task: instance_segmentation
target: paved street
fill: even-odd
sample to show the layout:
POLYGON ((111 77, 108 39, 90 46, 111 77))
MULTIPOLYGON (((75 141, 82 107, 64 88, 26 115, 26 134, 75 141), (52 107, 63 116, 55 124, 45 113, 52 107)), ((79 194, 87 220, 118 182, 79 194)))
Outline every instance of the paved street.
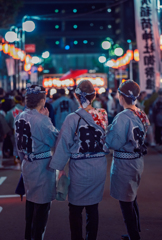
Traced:
MULTIPOLYGON (((162 153, 157 152, 157 149, 149 149, 149 153, 145 158, 145 168, 138 193, 138 200, 141 217, 141 226, 142 230, 141 237, 142 240, 162 240, 162 167, 162 153)), ((25 214, 25 197, 22 203, 19 197, 15 197, 14 191, 20 175, 20 171, 18 170, 7 169, 0 170, 0 240, 24 240, 25 214)), ((106 182, 103 200, 100 204, 99 208, 100 214, 100 219, 98 235, 98 240, 119 240, 121 234, 126 233, 126 232, 119 206, 118 201, 109 196, 109 175, 111 160, 111 156, 108 156, 107 180, 106 182)), ((70 233, 68 219, 68 201, 60 202, 54 201, 52 204, 51 211, 44 240, 70 240, 70 233)), ((11 159, 7 161, 5 159, 4 165, 7 167, 13 165, 13 160, 11 159)), ((85 225, 85 212, 84 214, 84 227, 85 225)))

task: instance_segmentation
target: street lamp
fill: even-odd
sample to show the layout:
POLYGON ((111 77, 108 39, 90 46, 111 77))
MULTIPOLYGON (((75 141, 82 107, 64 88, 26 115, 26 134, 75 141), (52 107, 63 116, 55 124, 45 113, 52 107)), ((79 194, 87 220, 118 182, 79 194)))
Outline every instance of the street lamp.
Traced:
POLYGON ((25 31, 30 32, 32 32, 35 28, 35 23, 33 21, 29 20, 26 19, 30 19, 30 17, 26 15, 25 15, 22 20, 22 50, 25 50, 25 31))

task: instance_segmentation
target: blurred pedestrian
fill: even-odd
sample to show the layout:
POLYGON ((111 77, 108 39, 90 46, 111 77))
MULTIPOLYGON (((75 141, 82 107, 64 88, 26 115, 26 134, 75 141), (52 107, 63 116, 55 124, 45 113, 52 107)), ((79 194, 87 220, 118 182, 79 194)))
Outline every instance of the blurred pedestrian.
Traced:
POLYGON ((69 90, 69 98, 73 101, 73 105, 74 105, 73 111, 75 111, 79 108, 79 104, 74 95, 74 94, 73 90, 69 90))
POLYGON ((116 90, 112 91, 110 95, 111 95, 111 99, 108 99, 107 104, 108 120, 109 124, 111 124, 113 120, 117 113, 117 102, 116 95, 116 91, 114 91, 116 90))
POLYGON ((155 127, 155 139, 156 143, 161 145, 162 143, 162 90, 161 88, 158 92, 158 97, 153 105, 153 120, 155 127))
POLYGON ((143 103, 144 108, 144 112, 146 113, 148 117, 150 122, 150 126, 148 128, 147 134, 146 136, 147 144, 151 146, 151 147, 155 147, 156 146, 154 130, 153 115, 152 109, 153 105, 153 104, 157 98, 158 96, 158 92, 157 94, 158 89, 155 90, 157 91, 153 91, 153 93, 149 96, 145 97, 143 103))
POLYGON ((3 158, 3 152, 2 148, 3 146, 3 142, 5 138, 7 135, 7 133, 9 133, 11 129, 9 127, 5 119, 4 115, 0 113, 0 168, 3 168, 2 162, 3 158))
POLYGON ((108 97, 106 92, 105 92, 101 94, 100 95, 101 104, 102 108, 104 108, 106 111, 107 113, 107 105, 108 97))
POLYGON ((107 127, 107 112, 103 109, 94 109, 92 106, 92 102, 95 97, 95 91, 91 81, 85 80, 80 82, 75 91, 76 98, 79 101, 80 107, 77 111, 67 116, 62 126, 56 145, 55 151, 50 164, 50 168, 62 171, 69 158, 69 171, 70 183, 68 196, 69 204, 69 217, 71 233, 71 240, 82 240, 82 212, 85 207, 86 213, 86 240, 96 240, 98 229, 98 204, 102 199, 106 177, 107 166, 107 162, 103 148, 103 139, 105 130, 107 127))
POLYGON ((101 108, 102 106, 102 104, 99 94, 96 94, 96 97, 92 104, 93 107, 96 108, 101 108))
POLYGON ((16 164, 17 169, 20 169, 20 165, 19 161, 16 160, 16 155, 15 157, 13 153, 13 151, 15 142, 14 139, 15 139, 14 134, 14 123, 15 117, 23 111, 25 104, 25 98, 19 95, 16 95, 13 100, 15 105, 12 109, 8 111, 5 117, 6 120, 11 130, 7 135, 6 139, 5 139, 3 148, 4 152, 4 154, 10 156, 14 156, 14 162, 15 166, 16 164))
POLYGON ((146 91, 142 91, 141 93, 140 91, 140 94, 137 100, 136 106, 142 110, 144 110, 144 103, 147 97, 147 92, 146 91))
POLYGON ((133 81, 128 80, 120 85, 118 89, 119 96, 119 100, 120 104, 124 107, 124 110, 115 117, 111 125, 109 125, 108 130, 106 135, 106 139, 105 150, 110 149, 114 150, 110 176, 111 180, 110 187, 110 195, 119 201, 125 224, 127 229, 128 235, 122 235, 121 239, 126 240, 140 240, 140 236, 139 234, 140 230, 139 213, 137 202, 137 189, 138 189, 144 165, 143 155, 147 153, 144 143, 145 138, 149 122, 146 114, 135 106, 136 100, 138 97, 140 92, 140 88, 138 84, 133 81))
POLYGON ((51 122, 47 108, 44 108, 46 99, 46 93, 44 88, 37 85, 27 86, 26 97, 26 109, 15 118, 15 124, 16 144, 19 156, 22 162, 22 175, 24 182, 26 197, 26 216, 25 239, 27 240, 31 239, 38 240, 42 240, 43 238, 47 222, 51 203, 51 201, 55 199, 55 185, 56 173, 48 170, 49 161, 51 160, 51 149, 54 145, 58 134, 58 132, 51 122))
POLYGON ((25 104, 25 99, 20 96, 21 95, 16 95, 13 100, 14 100, 14 105, 15 105, 12 109, 8 111, 5 118, 11 129, 14 129, 14 120, 17 115, 21 112, 23 111, 25 104))
POLYGON ((1 111, 3 111, 5 113, 10 110, 13 106, 13 102, 11 98, 9 97, 9 93, 7 94, 5 94, 5 92, 3 88, 0 88, 0 97, 1 111))
POLYGON ((65 89, 61 89, 57 92, 60 94, 60 98, 59 98, 55 101, 52 103, 52 105, 54 112, 54 119, 55 127, 60 130, 63 123, 67 115, 74 111, 74 104, 72 100, 65 96, 65 89))

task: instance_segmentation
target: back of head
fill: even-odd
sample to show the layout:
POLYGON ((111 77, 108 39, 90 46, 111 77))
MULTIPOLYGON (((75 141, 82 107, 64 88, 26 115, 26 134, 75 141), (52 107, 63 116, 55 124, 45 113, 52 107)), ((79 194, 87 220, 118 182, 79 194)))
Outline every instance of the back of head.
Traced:
POLYGON ((56 94, 52 94, 54 95, 52 96, 53 100, 57 100, 59 98, 59 94, 58 93, 54 93, 56 94))
POLYGON ((41 99, 45 99, 46 97, 46 93, 45 88, 41 87, 43 86, 33 85, 29 85, 26 90, 26 94, 25 98, 26 106, 31 109, 35 109, 38 106, 41 99))
POLYGON ((58 91, 61 96, 64 96, 65 94, 65 89, 61 88, 63 89, 59 89, 59 91, 58 91))
POLYGON ((111 96, 114 97, 115 97, 117 92, 114 90, 111 92, 111 96))
POLYGON ((125 100, 128 105, 134 104, 135 101, 138 97, 140 93, 140 88, 138 84, 132 80, 128 80, 120 84, 120 85, 118 89, 119 94, 123 94, 121 95, 123 96, 125 100))
POLYGON ((94 92, 94 88, 92 83, 88 80, 84 80, 80 82, 77 87, 83 92, 87 93, 91 93, 94 92))
POLYGON ((90 105, 95 96, 95 90, 92 83, 88 80, 84 80, 80 82, 77 87, 75 91, 77 97, 80 101, 80 102, 83 107, 82 101, 81 103, 81 99, 85 98, 86 99, 88 100, 87 103, 87 105, 89 100, 89 103, 90 105))
POLYGON ((22 102, 22 97, 20 95, 16 95, 14 98, 15 105, 16 104, 21 104, 22 102))

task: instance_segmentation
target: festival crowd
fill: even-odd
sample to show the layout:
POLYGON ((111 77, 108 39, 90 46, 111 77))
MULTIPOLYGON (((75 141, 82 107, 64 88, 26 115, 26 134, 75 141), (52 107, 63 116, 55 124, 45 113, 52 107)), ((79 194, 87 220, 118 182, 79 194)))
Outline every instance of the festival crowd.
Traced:
POLYGON ((82 231, 82 212, 85 207, 86 213, 86 240, 96 240, 98 229, 98 205, 102 200, 107 171, 107 161, 106 156, 113 149, 113 156, 110 174, 110 195, 119 201, 127 231, 127 235, 122 235, 120 239, 127 240, 140 240, 140 228, 139 211, 137 201, 137 192, 144 166, 143 155, 147 154, 147 144, 151 147, 155 147, 162 144, 162 89, 158 89, 151 94, 147 94, 147 92, 140 92, 140 88, 138 84, 133 81, 129 80, 121 84, 117 90, 109 90, 101 94, 96 93, 92 84, 89 80, 84 80, 78 84, 74 92, 70 91, 68 97, 65 93, 65 89, 58 89, 56 94, 50 97, 42 86, 28 84, 27 89, 15 90, 7 93, 0 87, 0 168, 3 168, 3 158, 8 158, 14 156, 15 167, 21 167, 21 176, 20 180, 24 187, 24 192, 26 195, 26 215, 25 240, 43 240, 52 200, 63 197, 64 192, 58 194, 58 188, 59 184, 63 184, 68 189, 69 213, 69 221, 71 233, 71 240, 83 240, 82 231), (68 173, 65 172, 65 168, 68 164, 68 173))

